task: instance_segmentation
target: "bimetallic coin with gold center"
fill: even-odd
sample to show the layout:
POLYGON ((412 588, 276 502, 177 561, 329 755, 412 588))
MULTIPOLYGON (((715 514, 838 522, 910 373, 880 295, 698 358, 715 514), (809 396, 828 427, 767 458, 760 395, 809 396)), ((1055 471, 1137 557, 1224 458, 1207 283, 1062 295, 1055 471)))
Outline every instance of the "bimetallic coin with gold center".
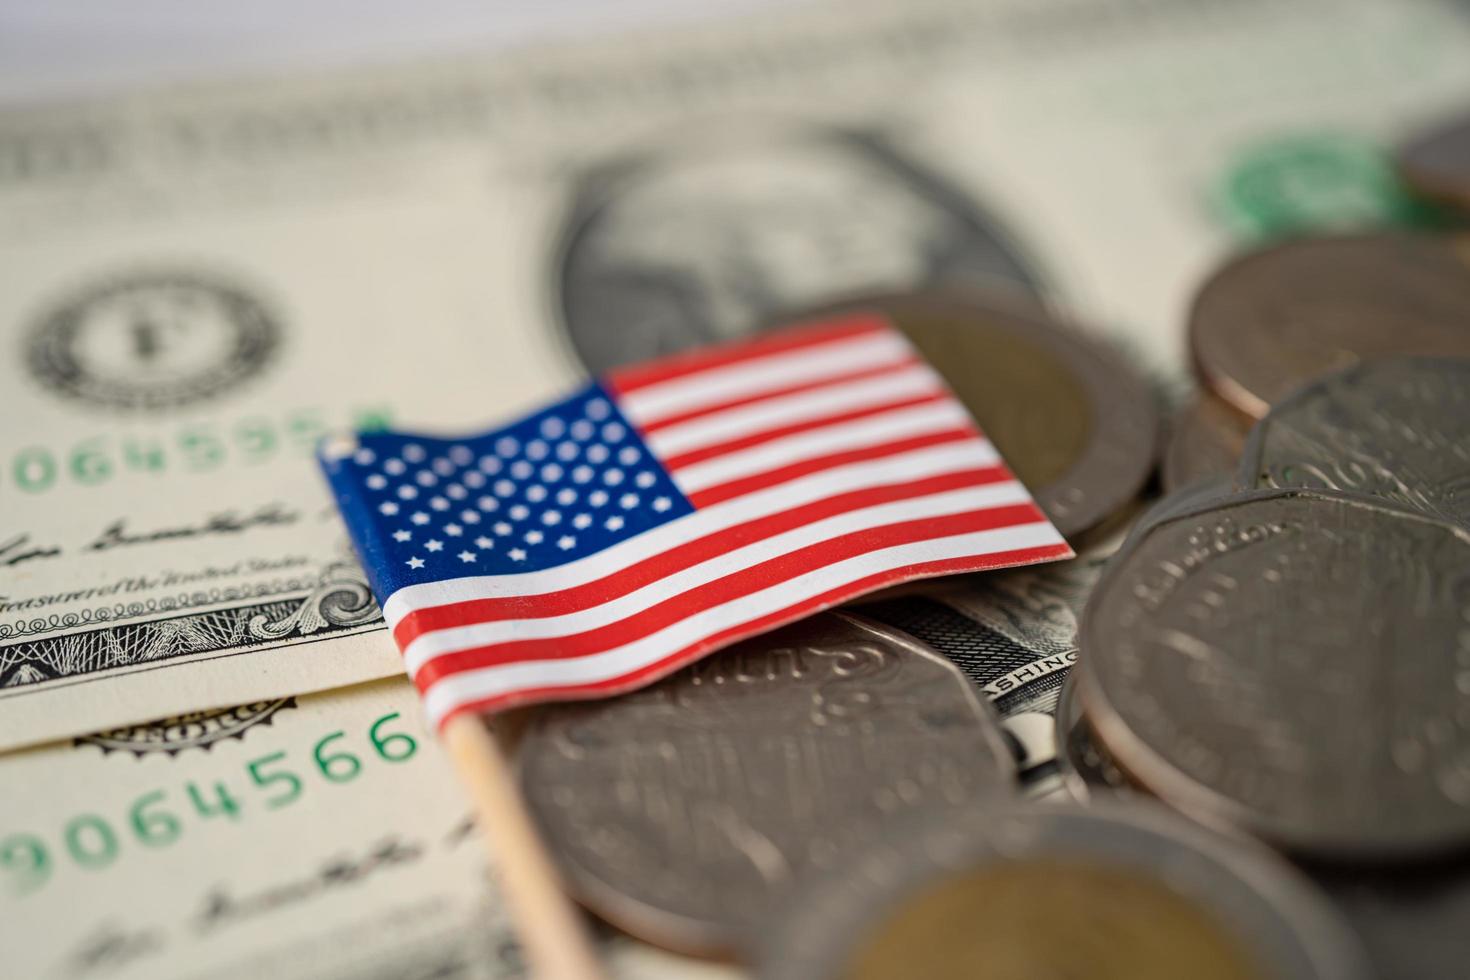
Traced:
POLYGON ((1079 977, 1107 980, 1361 980, 1366 975, 1362 953, 1351 933, 1310 884, 1277 858, 1257 846, 1206 831, 1149 802, 1114 799, 1084 809, 1067 804, 993 801, 961 811, 914 815, 891 823, 881 842, 851 855, 845 866, 809 880, 772 912, 755 961, 759 980, 1068 980, 1079 977))
POLYGON ((888 980, 908 976, 937 980, 1006 980, 1017 977, 1087 977, 1099 980, 1259 980, 1268 976, 1256 965, 1248 948, 1227 932, 1206 909, 1168 888, 1161 879, 1124 868, 1081 860, 1042 857, 976 868, 928 886, 896 908, 855 950, 843 975, 848 980, 888 980))
POLYGON ((1054 524, 1068 539, 1094 528, 1124 508, 1137 496, 1153 469, 1158 443, 1159 417, 1151 391, 1137 372, 1105 345, 1059 323, 1038 307, 1013 298, 954 291, 887 295, 860 299, 786 318, 790 320, 817 319, 838 311, 871 310, 890 319, 938 370, 1054 524))

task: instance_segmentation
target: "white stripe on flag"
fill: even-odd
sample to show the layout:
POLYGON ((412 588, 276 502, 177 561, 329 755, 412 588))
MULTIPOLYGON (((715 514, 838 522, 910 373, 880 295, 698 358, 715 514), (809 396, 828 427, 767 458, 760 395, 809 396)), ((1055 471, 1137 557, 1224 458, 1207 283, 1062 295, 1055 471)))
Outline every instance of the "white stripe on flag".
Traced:
POLYGON ((651 450, 665 458, 745 436, 838 414, 946 391, 943 383, 935 372, 925 365, 916 365, 884 376, 870 377, 809 391, 776 397, 718 412, 653 432, 646 437, 651 450))
POLYGON ((821 426, 686 466, 672 471, 675 483, 686 495, 742 478, 834 453, 860 449, 906 438, 953 430, 973 424, 966 410, 956 402, 946 401, 897 410, 884 414, 831 425, 821 426))
POLYGON ((470 576, 405 586, 393 593, 383 604, 383 613, 391 629, 413 610, 477 599, 501 596, 533 596, 586 584, 701 536, 836 495, 874 487, 904 483, 949 473, 992 466, 999 460, 996 451, 982 437, 971 440, 934 446, 880 459, 863 461, 825 470, 707 507, 564 565, 529 572, 488 576, 470 576))
POLYGON ((901 336, 887 331, 823 343, 793 351, 778 351, 719 367, 702 369, 620 395, 616 398, 623 413, 636 424, 647 425, 664 418, 740 398, 893 363, 913 356, 913 350, 901 336))
POLYGON ((636 671, 703 639, 769 614, 771 610, 787 608, 848 584, 888 570, 921 563, 1064 543, 1060 535, 1045 521, 1035 523, 911 543, 866 553, 835 563, 694 614, 659 631, 613 649, 580 657, 526 661, 468 670, 441 678, 424 693, 425 710, 435 726, 458 706, 522 689, 538 689, 602 682, 636 671))
POLYGON ((415 676, 423 664, 441 655, 498 643, 572 635, 611 625, 674 596, 809 545, 859 531, 901 522, 1029 502, 1030 496, 1016 480, 900 500, 834 515, 731 551, 659 579, 605 603, 571 613, 532 619, 501 620, 443 629, 417 636, 403 652, 408 675, 415 676))

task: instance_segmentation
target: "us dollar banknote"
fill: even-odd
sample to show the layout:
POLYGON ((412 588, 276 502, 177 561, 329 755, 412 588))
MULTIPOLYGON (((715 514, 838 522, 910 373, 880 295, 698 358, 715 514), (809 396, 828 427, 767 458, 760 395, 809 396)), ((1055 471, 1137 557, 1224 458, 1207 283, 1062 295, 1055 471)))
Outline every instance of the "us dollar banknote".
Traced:
POLYGON ((1068 561, 980 575, 956 576, 862 605, 862 612, 922 640, 954 662, 995 707, 1015 754, 1023 783, 1029 787, 1045 785, 1053 774, 1056 752, 1055 719, 1061 686, 1078 656, 1077 633, 1083 606, 1109 558, 1124 541, 1124 529, 1103 534, 1068 561))
MULTIPOLYGON (((416 692, 406 680, 386 680, 327 694, 268 700, 111 729, 0 758, 0 962, 6 977, 58 980, 193 978, 447 978, 506 980, 528 976, 489 862, 447 762, 419 723, 416 692)), ((733 975, 618 938, 603 945, 614 977, 719 980, 733 975)))
MULTIPOLYGON (((775 312, 860 291, 962 283, 1026 291, 1110 330, 1161 372, 1181 370, 1178 321, 1198 275, 1236 240, 1328 223, 1414 220, 1383 162, 1386 143, 1460 99, 1470 82, 1470 24, 1442 5, 1414 0, 1307 0, 1203 7, 1197 0, 1003 0, 978 6, 823 7, 647 37, 333 73, 170 88, 98 102, 0 112, 0 639, 0 749, 192 710, 292 695, 385 676, 401 670, 308 453, 323 431, 346 426, 474 427, 552 395, 586 371, 748 331, 775 312)), ((460 509, 462 497, 427 493, 413 504, 460 509)))

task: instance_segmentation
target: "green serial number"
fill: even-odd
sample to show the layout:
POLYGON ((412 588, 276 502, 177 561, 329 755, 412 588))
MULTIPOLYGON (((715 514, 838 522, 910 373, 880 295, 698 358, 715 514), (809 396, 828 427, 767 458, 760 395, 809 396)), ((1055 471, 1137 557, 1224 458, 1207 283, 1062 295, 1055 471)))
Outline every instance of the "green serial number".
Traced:
POLYGON ((374 757, 386 763, 402 763, 416 755, 418 743, 409 733, 388 731, 385 726, 401 717, 397 711, 376 719, 365 734, 372 751, 350 752, 341 740, 348 737, 344 730, 333 731, 319 738, 310 750, 310 761, 295 770, 284 749, 247 761, 243 768, 244 792, 237 792, 222 779, 202 785, 191 780, 176 789, 156 789, 138 796, 118 819, 110 820, 97 813, 79 813, 67 820, 49 840, 38 834, 22 832, 0 837, 0 871, 7 891, 16 896, 34 893, 50 879, 58 861, 64 859, 82 870, 95 871, 110 867, 127 847, 166 848, 182 838, 191 822, 220 818, 236 821, 250 807, 279 810, 296 803, 313 783, 344 784, 355 780, 374 757))
MULTIPOLYGON (((164 437, 97 436, 63 448, 33 445, 16 450, 0 470, 0 493, 10 490, 30 494, 43 493, 61 485, 94 486, 103 485, 121 473, 207 472, 232 461, 247 464, 260 464, 286 453, 297 455, 308 454, 331 428, 323 411, 309 408, 292 411, 279 416, 249 416, 229 422, 183 426, 164 437)), ((352 428, 360 430, 384 429, 388 424, 388 412, 377 407, 354 410, 347 416, 352 428)))

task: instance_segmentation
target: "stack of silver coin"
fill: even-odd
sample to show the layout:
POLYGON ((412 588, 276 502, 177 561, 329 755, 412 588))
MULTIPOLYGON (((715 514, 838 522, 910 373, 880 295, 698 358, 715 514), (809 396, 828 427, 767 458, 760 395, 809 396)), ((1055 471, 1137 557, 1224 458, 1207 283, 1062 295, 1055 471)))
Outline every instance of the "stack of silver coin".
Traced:
POLYGON ((854 299, 902 327, 952 384, 1080 555, 1059 565, 935 581, 814 618, 737 646, 629 697, 546 710, 533 719, 519 749, 524 787, 573 893, 609 923, 667 948, 734 960, 773 980, 987 977, 1414 978, 1456 975, 1470 956, 1460 914, 1470 911, 1470 263, 1464 243, 1450 234, 1369 233, 1271 244, 1229 261, 1202 285, 1187 324, 1201 387, 1175 417, 1162 452, 1158 391, 1093 333, 1012 298, 950 292, 854 299), (1015 413, 1013 392, 1031 384, 1060 392, 1036 417, 1015 413), (1162 496, 1144 508, 1160 455, 1162 496))
POLYGON ((1233 476, 1206 478, 1168 495, 1143 516, 1089 597, 1081 627, 1078 669, 1057 719, 1067 787, 1079 798, 1141 790, 1202 823, 1260 839, 1295 860, 1332 894, 1357 928, 1380 975, 1431 978, 1470 955, 1470 941, 1453 923, 1470 904, 1470 875, 1456 865, 1470 852, 1470 359, 1389 356, 1319 378, 1277 401, 1252 430, 1233 476))

